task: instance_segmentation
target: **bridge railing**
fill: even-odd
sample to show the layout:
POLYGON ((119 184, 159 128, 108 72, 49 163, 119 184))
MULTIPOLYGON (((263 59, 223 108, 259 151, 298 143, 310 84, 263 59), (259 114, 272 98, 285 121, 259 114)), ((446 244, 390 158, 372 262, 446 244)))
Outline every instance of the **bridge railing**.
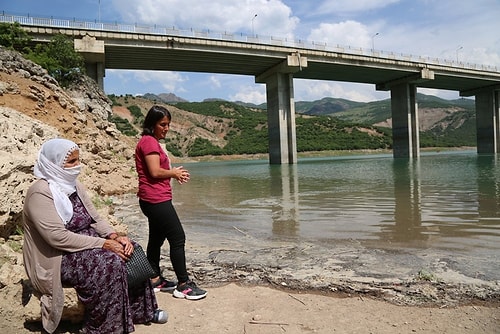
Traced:
POLYGON ((279 46, 326 51, 357 55, 373 56, 395 60, 414 61, 460 68, 498 72, 499 68, 495 66, 475 64, 467 62, 463 62, 447 59, 428 57, 370 49, 366 49, 358 47, 339 45, 331 45, 324 42, 309 41, 301 39, 292 39, 253 34, 226 32, 219 32, 211 30, 180 29, 175 27, 168 27, 156 25, 146 25, 103 22, 82 21, 74 19, 43 18, 28 16, 11 15, 3 12, 0 15, 0 22, 12 23, 17 22, 22 25, 58 28, 79 29, 113 32, 128 33, 135 33, 183 37, 190 37, 242 42, 275 46, 279 46))

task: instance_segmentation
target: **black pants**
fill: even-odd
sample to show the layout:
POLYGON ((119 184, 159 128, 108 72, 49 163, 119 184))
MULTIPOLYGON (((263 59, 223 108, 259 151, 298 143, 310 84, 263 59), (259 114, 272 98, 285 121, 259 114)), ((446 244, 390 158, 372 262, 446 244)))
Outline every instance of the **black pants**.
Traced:
POLYGON ((166 238, 170 247, 170 259, 178 281, 180 283, 188 281, 189 277, 187 272, 185 254, 185 234, 181 223, 173 205, 171 200, 169 201, 153 204, 139 199, 140 207, 144 215, 148 218, 149 228, 149 233, 147 249, 147 257, 154 270, 160 275, 161 274, 160 265, 160 258, 161 248, 166 238))

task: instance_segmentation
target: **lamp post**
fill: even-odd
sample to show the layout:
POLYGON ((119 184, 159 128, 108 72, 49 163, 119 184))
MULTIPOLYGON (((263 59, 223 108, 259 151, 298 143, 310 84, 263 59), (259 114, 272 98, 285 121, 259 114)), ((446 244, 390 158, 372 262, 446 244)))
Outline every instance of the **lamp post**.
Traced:
POLYGON ((257 14, 255 14, 252 19, 251 21, 252 23, 252 37, 256 36, 254 34, 254 20, 257 16, 257 14))
POLYGON ((378 35, 380 34, 378 32, 376 33, 372 36, 372 53, 374 53, 374 38, 378 35))
POLYGON ((463 50, 463 46, 459 46, 456 50, 456 60, 458 64, 459 61, 459 52, 462 48, 463 50))
POLYGON ((101 0, 98 0, 98 23, 101 23, 101 0))

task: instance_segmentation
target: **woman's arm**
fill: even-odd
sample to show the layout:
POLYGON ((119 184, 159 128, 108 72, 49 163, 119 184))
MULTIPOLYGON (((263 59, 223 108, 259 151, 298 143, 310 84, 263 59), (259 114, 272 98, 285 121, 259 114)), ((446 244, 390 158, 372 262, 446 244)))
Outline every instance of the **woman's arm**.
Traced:
POLYGON ((156 153, 152 153, 145 156, 145 160, 149 174, 154 178, 164 179, 165 178, 172 178, 176 179, 180 183, 184 183, 188 181, 190 177, 189 172, 183 166, 175 167, 171 169, 165 169, 160 167, 160 155, 156 153))
POLYGON ((74 233, 68 230, 64 225, 56 210, 50 191, 46 185, 46 189, 39 189, 42 191, 33 191, 28 194, 24 208, 25 214, 28 219, 27 223, 31 225, 45 242, 52 247, 63 251, 74 252, 86 249, 103 247, 104 239, 74 233))

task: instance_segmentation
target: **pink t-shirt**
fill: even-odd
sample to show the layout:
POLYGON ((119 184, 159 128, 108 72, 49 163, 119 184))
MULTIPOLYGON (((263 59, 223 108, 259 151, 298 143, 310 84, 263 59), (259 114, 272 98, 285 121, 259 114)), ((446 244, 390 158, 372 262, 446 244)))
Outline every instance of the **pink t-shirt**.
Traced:
POLYGON ((138 197, 142 200, 152 203, 158 203, 173 199, 172 198, 172 190, 170 182, 171 177, 162 179, 158 178, 154 178, 150 175, 146 164, 145 157, 150 154, 159 154, 160 158, 160 167, 164 169, 171 169, 169 158, 164 149, 160 145, 157 139, 149 135, 143 135, 136 146, 135 157, 136 170, 138 174, 139 185, 138 188, 138 197))

